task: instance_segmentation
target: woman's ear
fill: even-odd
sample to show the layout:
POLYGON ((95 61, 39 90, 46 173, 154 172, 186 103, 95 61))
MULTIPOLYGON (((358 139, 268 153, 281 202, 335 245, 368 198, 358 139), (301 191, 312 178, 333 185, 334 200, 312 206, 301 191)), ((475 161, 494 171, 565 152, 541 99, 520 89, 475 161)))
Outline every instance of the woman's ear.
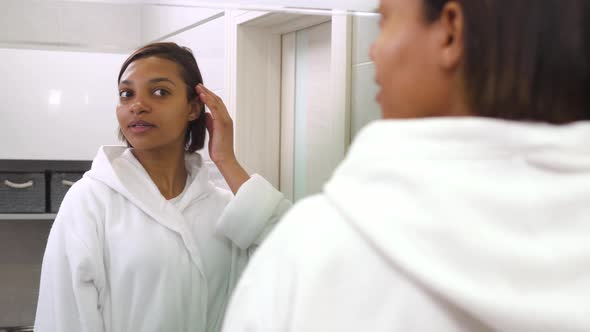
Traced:
POLYGON ((189 121, 193 121, 199 118, 203 112, 204 110, 204 105, 198 100, 194 100, 196 101, 191 102, 191 109, 189 115, 189 121))
POLYGON ((458 2, 451 1, 446 4, 443 9, 440 16, 439 21, 440 40, 441 60, 441 64, 447 69, 453 69, 459 66, 464 55, 464 37, 465 21, 462 7, 458 2))

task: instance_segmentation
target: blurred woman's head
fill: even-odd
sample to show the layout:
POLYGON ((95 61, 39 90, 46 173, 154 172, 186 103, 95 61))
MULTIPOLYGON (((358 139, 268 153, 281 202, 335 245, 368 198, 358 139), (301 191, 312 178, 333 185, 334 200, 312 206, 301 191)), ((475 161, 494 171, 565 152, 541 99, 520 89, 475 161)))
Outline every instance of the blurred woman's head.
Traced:
POLYGON ((165 147, 182 147, 190 153, 203 148, 206 128, 205 123, 205 117, 201 115, 203 107, 195 90, 195 85, 204 83, 201 74, 192 52, 187 48, 181 47, 174 43, 155 43, 144 46, 133 53, 123 64, 118 77, 119 93, 119 102, 117 106, 117 116, 120 128, 120 137, 136 149, 150 150, 165 147))
POLYGON ((381 33, 371 50, 377 73, 376 79, 382 90, 378 97, 385 118, 407 118, 458 115, 472 115, 524 121, 537 121, 558 124, 590 119, 590 95, 585 90, 590 74, 590 0, 476 0, 381 0, 381 33))

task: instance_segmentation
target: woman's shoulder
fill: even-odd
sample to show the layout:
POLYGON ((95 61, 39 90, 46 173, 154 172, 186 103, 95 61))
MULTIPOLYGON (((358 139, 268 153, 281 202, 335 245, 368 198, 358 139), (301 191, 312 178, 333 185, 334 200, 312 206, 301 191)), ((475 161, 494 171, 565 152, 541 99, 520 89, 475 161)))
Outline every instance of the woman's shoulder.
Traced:
POLYGON ((101 182, 88 177, 84 177, 75 183, 67 192, 62 202, 52 227, 51 233, 63 239, 69 239, 69 243, 78 243, 91 250, 95 249, 103 239, 103 228, 106 217, 108 201, 109 188, 101 182))
POLYGON ((83 176, 80 180, 76 181, 72 186, 67 192, 64 198, 64 202, 73 200, 74 201, 85 201, 87 204, 89 201, 97 201, 104 200, 107 196, 112 190, 105 184, 92 178, 87 176, 83 176))
POLYGON ((63 220, 96 219, 104 219, 104 216, 108 202, 112 195, 112 191, 106 184, 89 177, 85 176, 73 184, 71 188, 67 192, 63 200, 59 209, 57 219, 63 220))

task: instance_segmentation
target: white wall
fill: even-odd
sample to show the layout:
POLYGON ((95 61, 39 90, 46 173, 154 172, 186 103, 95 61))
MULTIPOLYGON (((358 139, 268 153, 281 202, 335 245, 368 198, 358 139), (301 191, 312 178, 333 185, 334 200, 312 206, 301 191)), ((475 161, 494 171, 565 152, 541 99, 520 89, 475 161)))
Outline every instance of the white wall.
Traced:
POLYGON ((380 118, 381 114, 379 106, 375 99, 379 88, 375 81, 375 67, 369 56, 369 50, 371 45, 378 35, 379 31, 378 21, 380 17, 353 17, 353 53, 352 62, 353 68, 352 72, 351 107, 351 129, 353 138, 363 126, 372 121, 380 118))
POLYGON ((0 159, 89 160, 94 157, 99 146, 106 144, 119 144, 116 137, 117 124, 115 114, 117 99, 117 90, 116 79, 119 68, 126 56, 121 54, 91 53, 13 49, 0 49, 0 71, 3 75, 0 90, 0 159))
POLYGON ((225 81, 225 23, 224 16, 184 32, 168 38, 167 41, 175 42, 192 50, 201 71, 206 86, 223 97, 223 92, 225 81))
POLYGON ((141 34, 141 43, 146 44, 178 32, 183 29, 191 25, 223 12, 223 10, 202 8, 155 6, 146 5, 141 7, 141 22, 140 26, 141 34))
POLYGON ((121 52, 126 53, 135 48, 140 42, 140 5, 125 5, 67 2, 61 2, 22 0, 2 0, 0 14, 0 47, 9 48, 48 49, 111 52, 121 52))
POLYGON ((373 11, 378 7, 378 0, 219 0, 215 1, 211 0, 192 0, 193 4, 206 3, 222 6, 225 4, 234 5, 241 5, 246 8, 259 6, 274 7, 281 7, 294 8, 298 7, 302 8, 335 9, 343 9, 368 12, 373 11))

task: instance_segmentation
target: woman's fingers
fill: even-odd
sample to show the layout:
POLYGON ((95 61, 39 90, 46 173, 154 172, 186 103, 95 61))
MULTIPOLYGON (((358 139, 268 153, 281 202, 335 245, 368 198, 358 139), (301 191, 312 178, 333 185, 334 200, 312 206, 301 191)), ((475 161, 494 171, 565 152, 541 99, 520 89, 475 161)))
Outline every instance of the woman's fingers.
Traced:
POLYGON ((221 99, 216 95, 212 92, 203 86, 204 85, 199 84, 196 88, 197 92, 202 100, 210 109, 213 108, 218 108, 220 103, 221 103, 221 99))
POLYGON ((221 98, 201 84, 196 86, 196 90, 202 102, 211 110, 214 119, 222 118, 225 121, 231 120, 228 112, 226 107, 221 98))
POLYGON ((206 127, 210 135, 213 135, 214 127, 213 118, 211 114, 211 113, 206 112, 204 115, 205 117, 205 121, 206 127))
POLYGON ((214 101, 218 103, 221 102, 222 102, 220 97, 216 95, 213 91, 210 90, 202 84, 200 84, 196 86, 200 88, 201 88, 202 91, 208 95, 211 96, 214 101))
POLYGON ((199 83, 194 89, 198 94, 201 101, 209 108, 210 112, 204 113, 206 127, 209 134, 209 152, 211 159, 216 163, 235 159, 235 155, 233 149, 233 122, 223 101, 214 93, 199 83))

